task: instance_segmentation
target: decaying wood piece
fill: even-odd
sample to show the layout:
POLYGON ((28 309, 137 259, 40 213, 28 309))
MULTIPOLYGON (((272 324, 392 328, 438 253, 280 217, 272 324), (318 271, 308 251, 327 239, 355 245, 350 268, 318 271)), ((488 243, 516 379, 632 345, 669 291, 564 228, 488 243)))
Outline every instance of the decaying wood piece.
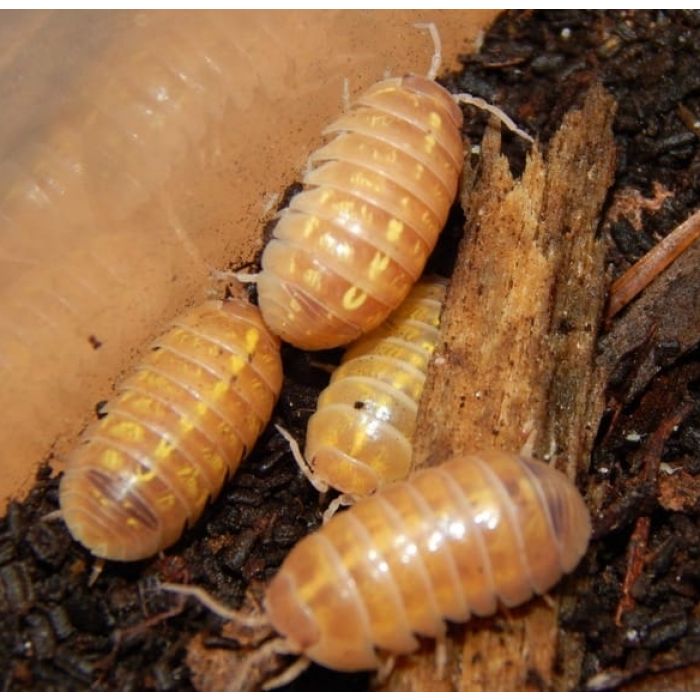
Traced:
MULTIPOLYGON (((593 356, 608 281, 604 264, 604 244, 596 235, 601 208, 614 174, 615 150, 611 128, 616 102, 597 85, 590 91, 581 110, 570 112, 549 145, 546 159, 535 146, 520 180, 513 179, 506 159, 500 155, 500 133, 489 129, 482 145, 481 173, 462 199, 468 222, 443 314, 440 342, 427 380, 420 411, 414 458, 417 468, 439 463, 451 455, 490 446, 519 451, 534 429, 536 456, 555 459, 557 466, 574 479, 578 468, 585 468, 602 407, 602 388, 595 378, 593 356)), ((400 660, 383 690, 515 690, 567 687, 578 678, 577 659, 566 660, 556 679, 553 668, 557 646, 557 601, 539 599, 521 608, 457 628, 449 641, 446 679, 436 680, 433 647, 426 644, 424 652, 400 660)))

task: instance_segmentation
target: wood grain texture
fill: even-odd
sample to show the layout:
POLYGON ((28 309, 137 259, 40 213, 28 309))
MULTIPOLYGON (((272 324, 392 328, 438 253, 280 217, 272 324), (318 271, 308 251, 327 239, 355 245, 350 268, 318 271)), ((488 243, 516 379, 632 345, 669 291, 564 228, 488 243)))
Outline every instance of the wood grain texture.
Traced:
MULTIPOLYGON (((414 447, 414 464, 420 468, 440 463, 454 454, 492 447, 517 451, 534 430, 534 456, 556 459, 556 466, 573 478, 586 466, 602 406, 600 381, 594 371, 593 354, 608 281, 604 270, 604 245, 596 234, 601 208, 614 173, 615 151, 611 128, 616 102, 599 87, 592 88, 580 110, 571 111, 546 149, 546 157, 536 145, 529 157, 523 175, 515 181, 505 158, 500 155, 500 133, 491 129, 484 138, 479 176, 467 170, 462 201, 468 223, 443 313, 441 335, 422 398, 414 447)), ((424 651, 400 660, 381 690, 533 690, 571 687, 579 677, 576 644, 569 645, 571 658, 557 658, 557 601, 539 599, 522 608, 456 628, 449 643, 447 669, 442 681, 436 678, 433 645, 426 645, 424 651)))

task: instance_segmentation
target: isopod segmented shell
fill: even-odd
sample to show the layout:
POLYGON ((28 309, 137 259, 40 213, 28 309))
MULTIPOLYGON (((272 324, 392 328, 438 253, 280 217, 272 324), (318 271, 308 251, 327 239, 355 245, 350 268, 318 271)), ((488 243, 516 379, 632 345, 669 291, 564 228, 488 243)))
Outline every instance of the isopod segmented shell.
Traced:
POLYGON ((448 92, 432 80, 413 75, 379 82, 359 97, 351 109, 325 131, 335 137, 310 156, 315 167, 303 178, 305 189, 294 197, 283 212, 264 251, 258 283, 259 302, 264 319, 271 330, 296 347, 313 350, 344 345, 379 325, 401 302, 420 275, 442 229, 455 196, 464 154, 460 131, 463 116, 448 92))
POLYGON ((226 479, 251 449, 268 422, 281 389, 282 377, 279 340, 265 328, 257 308, 244 301, 206 302, 180 318, 158 339, 132 375, 120 384, 117 396, 104 407, 105 417, 88 427, 80 444, 69 456, 60 488, 61 512, 72 535, 99 557, 118 560, 137 560, 154 554, 175 542, 184 530, 198 519, 207 501, 216 497, 226 479))
POLYGON ((508 606, 520 605, 536 593, 543 593, 576 566, 586 549, 591 529, 588 511, 577 489, 561 472, 532 459, 494 451, 450 460, 441 466, 418 471, 406 481, 390 484, 340 514, 295 546, 268 588, 265 605, 270 621, 292 650, 330 668, 345 671, 376 668, 381 664, 375 649, 407 654, 418 647, 416 635, 442 637, 445 633, 445 620, 463 622, 473 614, 484 616, 495 612, 499 601, 508 606))
POLYGON ((377 329, 354 343, 346 352, 340 366, 332 375, 330 384, 319 397, 316 411, 309 421, 306 438, 305 457, 318 480, 344 493, 360 496, 369 494, 382 484, 403 478, 408 474, 412 454, 411 441, 415 427, 418 405, 425 381, 427 368, 438 339, 438 329, 447 281, 439 277, 418 282, 398 309, 377 329))

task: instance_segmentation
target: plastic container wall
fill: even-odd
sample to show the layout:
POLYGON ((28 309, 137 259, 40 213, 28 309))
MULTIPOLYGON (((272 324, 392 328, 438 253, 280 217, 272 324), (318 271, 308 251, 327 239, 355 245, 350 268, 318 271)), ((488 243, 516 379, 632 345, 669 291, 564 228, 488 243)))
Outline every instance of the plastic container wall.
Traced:
POLYGON ((495 11, 4 12, 0 13, 0 91, 3 96, 3 118, 0 122, 0 405, 4 406, 0 429, 0 511, 9 496, 26 492, 38 465, 48 458, 57 467, 100 401, 109 397, 116 380, 176 313, 214 293, 213 271, 250 262, 260 248, 263 225, 275 211, 275 200, 298 176, 310 151, 321 143, 321 128, 342 110, 343 78, 348 78, 352 96, 388 73, 426 72, 434 48, 428 35, 412 27, 414 22, 434 21, 443 40, 443 68, 454 66, 458 54, 471 50, 473 40, 495 15, 495 11))

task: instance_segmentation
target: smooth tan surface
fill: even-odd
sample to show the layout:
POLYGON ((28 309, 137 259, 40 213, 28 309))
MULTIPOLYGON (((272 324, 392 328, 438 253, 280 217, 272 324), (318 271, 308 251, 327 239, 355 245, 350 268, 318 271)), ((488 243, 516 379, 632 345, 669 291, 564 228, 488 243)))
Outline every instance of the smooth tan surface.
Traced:
POLYGON ((385 74, 426 73, 434 47, 426 33, 411 27, 415 21, 436 21, 443 41, 445 66, 454 66, 458 53, 468 51, 476 34, 496 15, 496 11, 162 12, 36 12, 3 12, 0 16, 0 91, 3 95, 3 118, 0 122, 0 400, 4 408, 0 429, 0 504, 27 488, 39 463, 51 455, 58 467, 92 413, 95 403, 110 396, 115 378, 132 367, 134 357, 179 311, 204 299, 212 289, 211 270, 250 261, 259 248, 262 224, 274 209, 274 199, 300 175, 309 153, 321 144, 321 131, 342 110, 342 78, 348 78, 353 97, 385 74))
POLYGON ((455 458, 439 466, 419 471, 406 480, 391 484, 337 516, 296 545, 269 586, 265 604, 271 622, 294 649, 325 666, 339 670, 372 669, 381 665, 376 649, 405 654, 418 646, 416 636, 445 637, 445 620, 463 622, 473 614, 488 615, 496 611, 498 603, 513 607, 548 589, 584 555, 591 532, 590 517, 581 495, 564 475, 542 462, 494 450, 474 455, 455 458))
POLYGON ((329 385, 319 396, 316 411, 309 420, 305 446, 305 458, 319 481, 343 493, 361 496, 371 493, 379 486, 405 477, 410 470, 412 453, 411 443, 416 424, 416 417, 428 366, 437 342, 441 310, 446 291, 447 280, 435 277, 422 280, 413 287, 405 301, 379 328, 352 344, 345 353, 340 366, 333 374, 329 385))
POLYGON ((244 300, 208 301, 176 320, 170 329, 154 341, 154 348, 139 363, 137 369, 121 383, 117 396, 103 408, 104 417, 92 423, 79 445, 68 457, 66 472, 59 489, 61 511, 71 533, 97 557, 118 560, 135 560, 151 556, 174 543, 187 526, 195 523, 208 501, 216 498, 226 478, 233 474, 267 425, 282 386, 282 366, 279 340, 264 327, 258 308, 244 300))

